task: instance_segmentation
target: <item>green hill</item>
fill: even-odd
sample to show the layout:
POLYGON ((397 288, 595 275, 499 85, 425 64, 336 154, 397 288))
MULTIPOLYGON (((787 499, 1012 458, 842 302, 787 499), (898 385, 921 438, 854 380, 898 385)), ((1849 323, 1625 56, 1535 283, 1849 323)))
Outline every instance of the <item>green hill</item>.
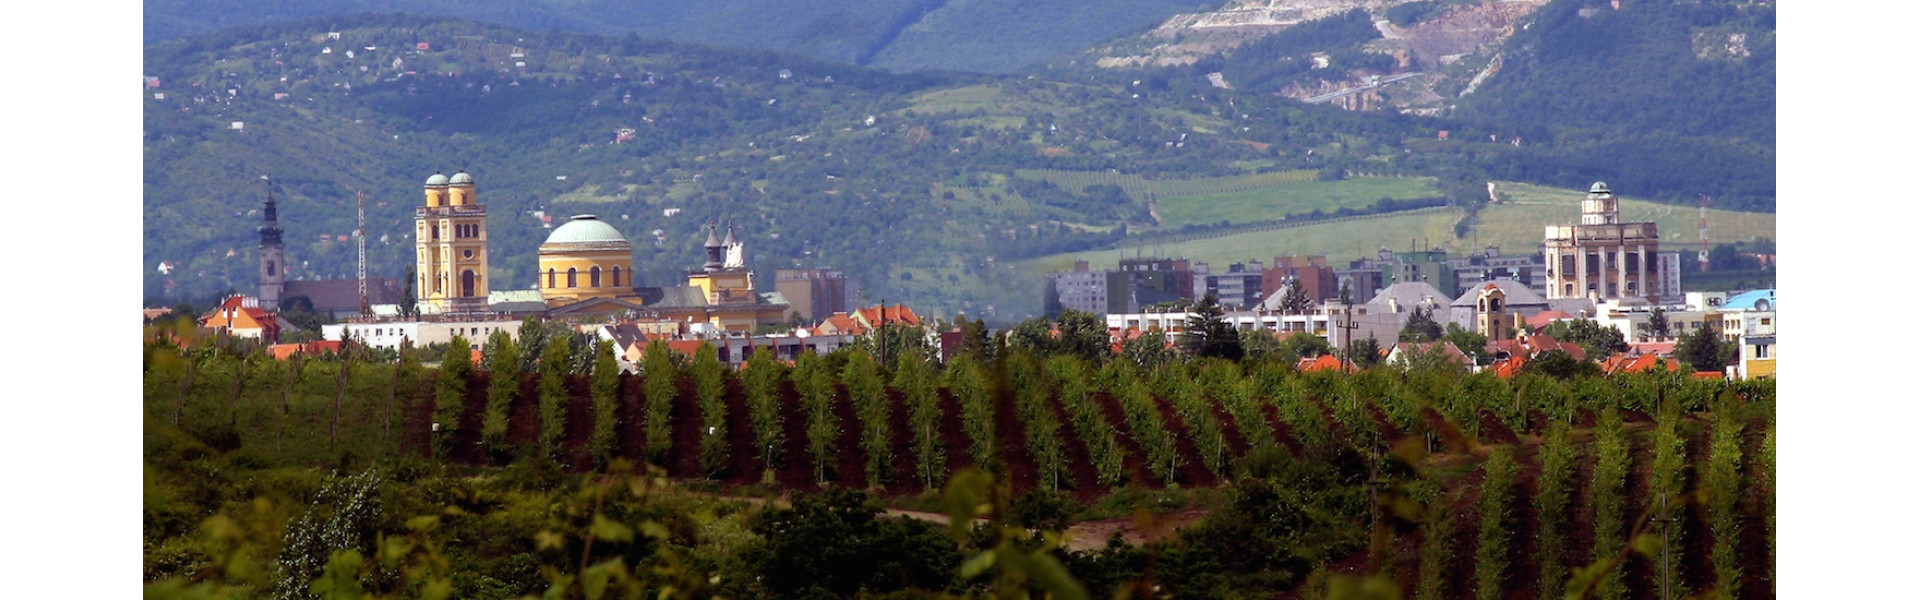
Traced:
POLYGON ((785 52, 900 71, 940 69, 1006 73, 1074 52, 1124 32, 1150 26, 1169 16, 1207 3, 1200 0, 1112 0, 1092 3, 1067 0, 811 0, 804 2, 772 0, 704 0, 700 2, 622 2, 611 0, 545 0, 533 2, 488 2, 473 0, 344 0, 320 3, 286 0, 242 1, 144 0, 144 34, 148 43, 219 31, 224 28, 324 17, 331 23, 347 23, 351 15, 378 12, 402 12, 475 20, 531 30, 553 30, 606 35, 628 35, 692 43, 785 52))
POLYGON ((1559 0, 1532 14, 1530 24, 1508 41, 1499 73, 1477 92, 1461 99, 1459 116, 1473 121, 1505 123, 1530 142, 1550 142, 1552 150, 1526 158, 1521 170, 1537 173, 1560 171, 1570 178, 1607 180, 1619 189, 1643 190, 1656 199, 1685 202, 1700 194, 1715 196, 1715 206, 1769 212, 1774 211, 1775 115, 1775 31, 1773 3, 1724 0, 1693 2, 1623 2, 1616 11, 1608 2, 1559 0), (1549 162, 1574 166, 1546 167, 1549 162))
MULTIPOLYGON (((547 234, 536 215, 600 214, 634 241, 640 285, 670 284, 698 260, 707 222, 735 223, 765 287, 779 267, 821 266, 841 268, 861 282, 869 300, 905 301, 934 316, 962 312, 1005 324, 1038 311, 1038 299, 1007 263, 1060 253, 1112 249, 1277 217, 1276 213, 1345 215, 1480 201, 1488 178, 1580 187, 1594 179, 1506 177, 1535 150, 1482 141, 1491 129, 1469 122, 1383 113, 1359 113, 1234 90, 1193 91, 1124 82, 942 73, 897 74, 789 55, 567 33, 537 33, 464 21, 404 15, 368 15, 238 29, 151 45, 144 58, 154 86, 143 90, 144 229, 143 266, 149 298, 197 300, 254 287, 261 174, 275 178, 292 278, 345 277, 354 272, 353 197, 367 193, 371 276, 402 278, 412 261, 411 217, 427 174, 465 169, 475 176, 490 217, 494 280, 500 289, 532 287, 536 247, 547 234)), ((1614 185, 1630 197, 1655 196, 1655 191, 1614 185)))
POLYGON ((1221 83, 1242 91, 1319 90, 1294 93, 1294 97, 1361 85, 1371 77, 1411 76, 1409 80, 1379 88, 1379 105, 1442 116, 1454 124, 1472 124, 1473 133, 1452 129, 1450 140, 1496 140, 1509 146, 1460 149, 1485 179, 1519 180, 1566 186, 1600 179, 1655 200, 1686 203, 1706 194, 1717 208, 1772 212, 1775 200, 1775 4, 1742 0, 1657 2, 1594 0, 1552 0, 1498 29, 1476 19, 1491 19, 1490 3, 1471 0, 1440 0, 1352 10, 1287 27, 1246 42, 1191 56, 1188 63, 1128 68, 1090 67, 1100 58, 1140 54, 1152 46, 1206 47, 1193 40, 1230 34, 1189 28, 1171 37, 1158 31, 1093 49, 1075 67, 1057 63, 1059 76, 1093 77, 1185 94, 1219 94, 1221 83), (1488 44, 1431 58, 1432 46, 1471 34, 1486 36, 1488 44), (1402 39, 1383 39, 1373 23, 1384 19, 1405 26, 1424 20, 1445 21, 1443 25, 1401 31, 1402 39))
MULTIPOLYGON (((1440 246, 1457 255, 1495 244, 1507 254, 1535 253, 1541 244, 1544 226, 1577 223, 1583 191, 1500 181, 1501 203, 1483 206, 1465 234, 1455 237, 1454 227, 1464 213, 1459 209, 1430 209, 1360 217, 1275 230, 1189 236, 1181 240, 1122 247, 1115 250, 1091 250, 1039 256, 1017 263, 1022 272, 1037 274, 1071 268, 1076 259, 1111 267, 1121 255, 1131 256, 1136 250, 1166 256, 1182 256, 1216 265, 1255 259, 1265 262, 1282 255, 1325 255, 1332 265, 1374 255, 1377 248, 1403 249, 1416 239, 1424 246, 1440 246)), ((1622 220, 1656 222, 1666 251, 1692 252, 1697 249, 1699 210, 1622 196, 1620 204, 1622 220)), ((1710 244, 1720 244, 1775 237, 1777 221, 1774 214, 1710 209, 1708 213, 1710 244)))

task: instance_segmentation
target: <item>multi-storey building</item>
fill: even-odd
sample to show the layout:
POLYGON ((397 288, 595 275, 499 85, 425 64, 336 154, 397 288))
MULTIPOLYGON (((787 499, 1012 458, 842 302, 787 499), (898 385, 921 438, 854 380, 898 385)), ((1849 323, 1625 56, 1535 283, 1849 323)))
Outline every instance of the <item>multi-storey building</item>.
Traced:
POLYGON ((843 272, 836 269, 812 268, 808 269, 780 269, 776 271, 776 289, 788 302, 794 312, 798 312, 806 322, 817 322, 836 312, 848 312, 856 308, 858 288, 843 272))
POLYGON ((1107 309, 1100 314, 1127 313, 1139 312, 1141 307, 1184 298, 1193 299, 1194 274, 1188 259, 1156 258, 1121 259, 1118 270, 1107 272, 1107 309))
POLYGON ((1272 266, 1263 271, 1261 281, 1262 298, 1271 298, 1280 293, 1283 286, 1290 282, 1297 282, 1307 298, 1317 303, 1337 298, 1340 284, 1334 270, 1328 266, 1326 256, 1279 256, 1274 258, 1272 266))
POLYGON ((1438 248, 1429 250, 1409 252, 1395 255, 1387 284, 1418 282, 1425 282, 1449 296, 1459 295, 1460 291, 1453 267, 1448 260, 1445 251, 1438 248))
POLYGON ((1108 312, 1108 278, 1110 270, 1091 270, 1088 261, 1077 260, 1072 271, 1059 271, 1049 274, 1045 311, 1048 317, 1055 317, 1065 310, 1071 309, 1099 315, 1108 312))
POLYGON ((1231 309, 1249 309, 1259 306, 1263 297, 1263 276, 1265 270, 1260 261, 1254 260, 1247 263, 1231 263, 1223 273, 1203 272, 1204 262, 1195 266, 1195 278, 1203 280, 1203 285, 1195 292, 1196 297, 1213 294, 1222 306, 1231 309))
POLYGON ((1525 286, 1541 297, 1546 297, 1545 262, 1540 254, 1516 255, 1503 255, 1498 246, 1489 246, 1480 253, 1447 259, 1453 270, 1456 283, 1463 290, 1476 290, 1486 283, 1498 280, 1513 280, 1525 286))
POLYGON ((1643 298, 1656 303, 1677 293, 1678 285, 1661 276, 1670 273, 1677 277, 1677 255, 1672 266, 1659 253, 1659 238, 1656 224, 1652 222, 1621 222, 1618 200, 1603 182, 1595 182, 1583 202, 1579 225, 1548 225, 1544 234, 1549 299, 1570 298, 1643 298))

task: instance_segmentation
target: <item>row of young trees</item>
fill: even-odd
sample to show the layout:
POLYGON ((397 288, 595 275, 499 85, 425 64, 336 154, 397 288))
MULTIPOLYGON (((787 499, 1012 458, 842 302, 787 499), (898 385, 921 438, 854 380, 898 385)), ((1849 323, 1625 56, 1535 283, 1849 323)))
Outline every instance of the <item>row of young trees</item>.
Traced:
MULTIPOLYGON (((1423 526, 1420 596, 1457 597, 1538 585, 1543 596, 1591 585, 1601 598, 1638 594, 1641 574, 1670 563, 1688 593, 1758 584, 1737 540, 1764 526, 1771 483, 1771 385, 1692 380, 1672 373, 1564 380, 1529 374, 1513 380, 1451 372, 1298 373, 1278 362, 1204 360, 1145 369, 1121 360, 1094 366, 1075 356, 1040 357, 1005 348, 984 362, 965 356, 943 364, 909 352, 888 366, 857 349, 822 356, 802 355, 791 368, 763 352, 734 372, 706 352, 684 358, 657 344, 641 362, 640 380, 621 376, 610 347, 596 346, 590 360, 576 360, 568 344, 548 339, 533 372, 511 373, 525 361, 498 343, 475 364, 457 341, 436 373, 409 360, 391 366, 354 355, 307 362, 298 385, 286 384, 287 364, 226 352, 189 364, 177 350, 154 354, 147 379, 148 413, 205 430, 222 421, 242 423, 232 444, 257 450, 281 443, 270 428, 249 427, 283 418, 287 430, 343 413, 342 446, 381 447, 366 429, 353 429, 357 415, 378 415, 390 396, 398 421, 417 400, 441 423, 466 428, 497 459, 502 451, 545 463, 582 456, 563 423, 592 420, 587 456, 619 457, 623 432, 640 431, 645 448, 666 439, 666 457, 712 478, 736 463, 774 471, 800 460, 821 480, 885 488, 944 479, 949 450, 1004 476, 1021 460, 1036 467, 1029 489, 1096 490, 1141 485, 1296 476, 1296 470, 1343 464, 1346 497, 1360 479, 1389 496, 1435 482, 1386 465, 1385 448, 1423 447, 1465 457, 1475 443, 1493 445, 1472 509, 1444 509, 1465 501, 1459 491, 1413 493, 1429 510, 1423 526), (1650 517, 1699 519, 1713 556, 1701 558, 1679 543, 1666 559, 1646 555, 1650 517), (487 438, 517 440, 529 429, 540 432, 527 447, 501 451, 487 438), (1511 558, 1518 548, 1539 549, 1537 576, 1511 558), (1532 460, 1510 444, 1536 435, 1547 440, 1532 460), (1705 461, 1688 457, 1707 422, 1712 428, 1705 461), (806 451, 787 452, 786 431, 804 431, 806 451), (1084 448, 1094 477, 1075 477, 1077 448, 1084 448), (1754 462, 1743 462, 1756 428, 1767 430, 1754 462), (963 442, 949 442, 940 433, 946 419, 956 419, 963 442), (500 388, 494 370, 520 375, 518 389, 500 388), (1562 535, 1585 527, 1595 532, 1591 545, 1562 535), (906 429, 869 438, 875 422, 906 429), (293 398, 291 410, 267 410, 276 398, 293 398), (1517 475, 1537 463, 1537 487, 1517 475), (1521 526, 1529 501, 1540 526, 1521 526), (1713 584, 1688 567, 1710 563, 1713 584), (1571 433, 1598 423, 1588 443, 1571 433), (659 409, 652 402, 657 382, 668 399, 659 409), (592 415, 565 415, 564 408, 591 406, 592 415), (1661 491, 1668 492, 1670 511, 1659 513, 1661 491), (752 431, 723 433, 736 422, 752 431)), ((436 456, 458 460, 467 444, 443 432, 436 456)), ((1302 547, 1337 554, 1340 547, 1302 538, 1302 547)))
MULTIPOLYGON (((767 471, 781 467, 782 403, 792 382, 818 480, 828 478, 841 428, 834 406, 845 399, 860 422, 869 483, 886 483, 895 460, 912 460, 924 485, 940 471, 938 425, 949 401, 960 418, 974 464, 995 465, 997 396, 1010 395, 1033 445, 1050 454, 1056 437, 1070 433, 1084 444, 1106 484, 1117 481, 1125 459, 1111 433, 1121 424, 1144 453, 1148 468, 1168 479, 1179 460, 1159 407, 1171 408, 1208 471, 1223 475, 1231 471, 1225 440, 1229 427, 1250 447, 1271 446, 1274 426, 1285 425, 1292 440, 1313 449, 1332 446, 1330 424, 1338 424, 1347 436, 1373 431, 1372 410, 1404 430, 1419 425, 1421 410, 1432 409, 1468 434, 1481 436, 1485 413, 1513 432, 1539 434, 1545 422, 1571 422, 1581 409, 1594 410, 1609 404, 1643 413, 1653 411, 1665 393, 1685 412, 1705 411, 1712 393, 1702 384, 1682 384, 1677 374, 1562 380, 1531 373, 1511 380, 1480 374, 1367 372, 1355 377, 1293 374, 1285 363, 1253 361, 1245 375, 1231 362, 1170 363, 1145 370, 1126 360, 1097 365, 1065 353, 1046 358, 1009 352, 984 365, 966 357, 943 366, 916 353, 885 366, 859 350, 827 356, 802 355, 792 368, 762 356, 736 375, 705 350, 690 359, 667 351, 648 352, 641 365, 641 413, 617 415, 621 382, 611 348, 523 329, 521 339, 545 344, 539 355, 522 354, 511 336, 501 333, 489 339, 476 366, 462 339, 452 343, 436 377, 434 421, 447 430, 461 428, 468 384, 480 370, 487 373, 483 413, 477 421, 482 446, 504 449, 510 408, 523 393, 536 393, 537 450, 558 461, 571 392, 566 378, 584 375, 593 413, 588 455, 601 462, 615 450, 620 420, 638 421, 645 460, 665 462, 677 427, 698 427, 700 463, 710 476, 729 465, 727 379, 742 378, 753 455, 767 471), (895 405, 906 411, 912 450, 909 456, 891 456, 895 405), (682 393, 691 393, 700 424, 668 422, 682 393), (1105 396, 1118 407, 1117 416, 1103 413, 1097 398, 1105 396)), ((175 384, 192 391, 205 383, 205 359, 184 361, 175 384)), ((234 387, 229 403, 264 380, 251 375, 222 377, 234 387)), ((236 355, 221 368, 248 370, 260 359, 236 355)), ((368 374, 405 372, 376 362, 365 368, 368 374)), ((335 378, 358 376, 349 359, 335 378)), ((169 418, 178 422, 184 403, 175 402, 169 418)), ((386 396, 398 396, 398 385, 387 385, 386 396)), ((337 381, 332 396, 348 397, 337 381)))

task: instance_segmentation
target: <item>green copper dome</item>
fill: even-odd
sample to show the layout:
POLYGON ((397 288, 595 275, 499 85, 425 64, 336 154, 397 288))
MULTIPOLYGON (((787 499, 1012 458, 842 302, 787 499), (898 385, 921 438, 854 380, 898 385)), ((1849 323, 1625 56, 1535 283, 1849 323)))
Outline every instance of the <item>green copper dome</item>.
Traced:
POLYGON ((1590 189, 1590 193, 1610 193, 1607 184, 1604 182, 1594 182, 1590 189))
POLYGON ((598 219, 596 215, 576 215, 566 223, 554 229, 544 244, 591 244, 615 242, 627 244, 626 238, 611 225, 598 219))
POLYGON ((436 172, 436 173, 427 179, 425 185, 428 186, 444 186, 449 183, 449 179, 444 175, 436 172))
POLYGON ((472 176, 462 170, 451 177, 448 182, 452 184, 468 184, 470 185, 474 183, 472 176))

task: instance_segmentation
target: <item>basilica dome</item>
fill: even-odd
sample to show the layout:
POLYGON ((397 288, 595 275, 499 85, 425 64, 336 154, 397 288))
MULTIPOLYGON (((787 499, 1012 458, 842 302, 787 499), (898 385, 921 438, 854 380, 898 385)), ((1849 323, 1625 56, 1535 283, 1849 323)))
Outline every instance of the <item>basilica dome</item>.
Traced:
POLYGON ((551 306, 598 297, 618 297, 631 294, 633 261, 632 246, 620 232, 594 215, 576 215, 550 233, 546 241, 539 246, 538 286, 551 306))
POLYGON ((598 219, 596 215, 576 215, 567 222, 554 229, 543 246, 554 244, 592 244, 617 243, 628 246, 626 238, 611 225, 598 219))

